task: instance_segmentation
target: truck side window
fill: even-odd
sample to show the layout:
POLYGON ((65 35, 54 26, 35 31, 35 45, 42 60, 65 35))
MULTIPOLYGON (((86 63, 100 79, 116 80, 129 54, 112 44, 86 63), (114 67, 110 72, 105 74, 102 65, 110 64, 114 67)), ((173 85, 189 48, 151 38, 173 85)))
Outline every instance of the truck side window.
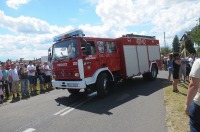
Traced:
POLYGON ((93 41, 88 41, 87 43, 83 43, 81 46, 82 53, 86 55, 91 55, 96 54, 96 50, 95 45, 93 41), (91 48, 89 50, 87 48, 91 48), (88 46, 89 46, 90 47, 88 47, 88 46), (89 52, 88 53, 88 51, 89 51, 89 52))
POLYGON ((98 49, 99 53, 102 53, 100 54, 104 53, 104 43, 101 41, 97 41, 98 49))
POLYGON ((116 52, 116 46, 114 42, 106 42, 106 49, 107 53, 111 53, 116 52))
POLYGON ((94 42, 90 42, 91 44, 91 55, 96 54, 96 50, 94 42))

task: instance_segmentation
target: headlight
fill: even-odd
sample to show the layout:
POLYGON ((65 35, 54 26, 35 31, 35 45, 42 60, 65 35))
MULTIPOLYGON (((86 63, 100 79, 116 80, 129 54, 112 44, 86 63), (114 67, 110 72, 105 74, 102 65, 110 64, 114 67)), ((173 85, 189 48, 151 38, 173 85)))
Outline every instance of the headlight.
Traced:
POLYGON ((75 75, 74 73, 75 77, 79 77, 79 73, 75 73, 75 75))

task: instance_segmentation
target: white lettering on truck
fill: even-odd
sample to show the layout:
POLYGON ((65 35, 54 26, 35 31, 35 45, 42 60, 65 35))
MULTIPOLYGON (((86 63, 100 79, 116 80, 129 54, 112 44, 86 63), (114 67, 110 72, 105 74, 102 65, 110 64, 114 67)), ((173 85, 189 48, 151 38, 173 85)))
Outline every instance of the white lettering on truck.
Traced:
POLYGON ((56 65, 59 67, 67 66, 67 63, 61 63, 56 65))

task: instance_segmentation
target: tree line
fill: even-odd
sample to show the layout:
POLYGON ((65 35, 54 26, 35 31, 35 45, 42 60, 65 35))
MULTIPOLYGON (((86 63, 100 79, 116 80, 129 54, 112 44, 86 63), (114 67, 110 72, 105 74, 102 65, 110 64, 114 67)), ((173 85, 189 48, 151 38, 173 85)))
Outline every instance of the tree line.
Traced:
POLYGON ((172 52, 175 52, 180 53, 184 51, 182 50, 185 50, 187 54, 199 55, 200 53, 200 46, 199 48, 200 44, 200 17, 199 19, 199 23, 189 31, 188 32, 187 30, 180 40, 176 34, 175 36, 172 43, 172 48, 171 48, 168 46, 162 47, 161 50, 161 54, 166 55, 172 52), (194 45, 198 47, 195 49, 194 45))

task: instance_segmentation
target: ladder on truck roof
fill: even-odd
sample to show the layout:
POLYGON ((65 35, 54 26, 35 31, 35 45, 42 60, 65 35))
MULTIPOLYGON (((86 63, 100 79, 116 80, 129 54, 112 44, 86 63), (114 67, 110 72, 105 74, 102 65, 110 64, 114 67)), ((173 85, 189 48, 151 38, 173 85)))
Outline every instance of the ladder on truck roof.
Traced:
POLYGON ((132 33, 132 34, 121 35, 123 36, 121 37, 129 37, 129 38, 133 37, 146 38, 152 39, 156 39, 155 36, 151 36, 141 35, 137 35, 132 33))

